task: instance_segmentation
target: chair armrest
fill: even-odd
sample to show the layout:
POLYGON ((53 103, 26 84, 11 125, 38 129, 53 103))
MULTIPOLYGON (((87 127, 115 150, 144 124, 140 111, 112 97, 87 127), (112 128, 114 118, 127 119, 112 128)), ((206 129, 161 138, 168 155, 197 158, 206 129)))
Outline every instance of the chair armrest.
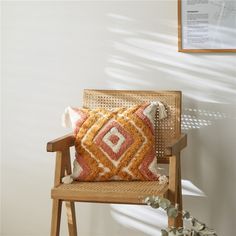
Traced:
POLYGON ((185 134, 181 134, 179 138, 172 140, 170 144, 168 146, 165 151, 165 155, 167 156, 171 156, 176 154, 180 152, 181 150, 187 146, 187 135, 185 134))
POLYGON ((64 136, 58 138, 47 143, 47 152, 51 152, 62 151, 69 147, 74 146, 75 138, 73 133, 69 133, 71 134, 68 134, 64 136))

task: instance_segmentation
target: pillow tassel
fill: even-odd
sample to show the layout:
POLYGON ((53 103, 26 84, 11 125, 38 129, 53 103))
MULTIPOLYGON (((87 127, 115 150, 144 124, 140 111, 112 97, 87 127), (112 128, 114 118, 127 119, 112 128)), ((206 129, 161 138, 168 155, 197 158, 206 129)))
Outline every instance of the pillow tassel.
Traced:
POLYGON ((64 112, 62 116, 62 126, 66 128, 71 128, 72 126, 71 120, 70 117, 70 107, 67 107, 64 112))
POLYGON ((67 184, 71 184, 73 181, 73 177, 72 179, 71 175, 68 175, 62 178, 62 183, 67 184))
POLYGON ((167 117, 167 114, 166 109, 163 103, 159 102, 158 101, 159 109, 159 119, 163 119, 167 117))

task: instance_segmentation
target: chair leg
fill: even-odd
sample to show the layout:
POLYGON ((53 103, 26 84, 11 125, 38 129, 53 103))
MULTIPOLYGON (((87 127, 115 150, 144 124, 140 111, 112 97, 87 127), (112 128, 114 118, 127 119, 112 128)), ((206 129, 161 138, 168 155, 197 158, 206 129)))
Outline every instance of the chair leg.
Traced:
POLYGON ((60 230, 61 213, 62 201, 57 199, 53 199, 52 207, 52 211, 51 228, 51 234, 49 235, 54 236, 59 236, 60 230))
POLYGON ((67 218, 68 226, 69 236, 77 236, 77 232, 76 219, 75 210, 75 206, 73 201, 66 201, 65 204, 66 204, 67 214, 67 218))
MULTIPOLYGON (((178 208, 181 213, 182 211, 182 194, 181 175, 181 169, 180 160, 180 156, 178 153, 175 158, 171 158, 170 163, 170 170, 171 176, 175 176, 175 179, 169 184, 171 184, 169 196, 171 201, 178 204, 178 208)), ((180 214, 176 217, 178 218, 173 218, 169 217, 168 220, 168 226, 171 227, 182 227, 183 225, 182 215, 180 214)))
MULTIPOLYGON (((182 215, 180 213, 176 218, 170 217, 168 217, 168 227, 174 227, 179 228, 177 227, 182 227, 183 225, 182 215)), ((179 207, 178 208, 181 213, 182 210, 182 202, 177 202, 179 207)))
MULTIPOLYGON (((180 214, 175 218, 169 217, 168 220, 168 226, 171 227, 176 227, 176 228, 184 226, 183 225, 183 223, 182 214, 180 214)), ((177 201, 176 201, 178 205, 178 209, 181 213, 182 211, 182 194, 181 183, 180 186, 178 188, 178 192, 176 193, 177 195, 176 197, 177 201)))
MULTIPOLYGON (((183 209, 182 204, 182 191, 181 176, 181 172, 179 167, 179 180, 180 180, 178 185, 177 200, 178 208, 181 213, 183 209)), ((182 213, 181 215, 180 213, 176 219, 176 226, 178 227, 182 227, 183 225, 182 213)))

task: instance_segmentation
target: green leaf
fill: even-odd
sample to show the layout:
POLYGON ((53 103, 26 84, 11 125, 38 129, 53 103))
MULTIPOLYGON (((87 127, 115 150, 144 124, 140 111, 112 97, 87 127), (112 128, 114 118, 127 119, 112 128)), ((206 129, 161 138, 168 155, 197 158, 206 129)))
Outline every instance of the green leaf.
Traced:
POLYGON ((206 228, 198 233, 200 234, 198 235, 203 236, 217 236, 217 235, 214 230, 207 228, 206 228))
POLYGON ((191 231, 191 236, 199 236, 199 235, 196 231, 192 230, 194 231, 191 231))
POLYGON ((194 230, 198 231, 196 232, 203 230, 205 228, 205 224, 195 219, 194 218, 193 225, 194 230))
POLYGON ((190 217, 190 213, 187 211, 183 211, 182 214, 183 219, 189 219, 190 217))
POLYGON ((169 235, 167 231, 163 229, 161 231, 161 236, 168 236, 169 235))
POLYGON ((151 207, 156 209, 159 208, 159 204, 156 200, 156 202, 152 202, 150 205, 151 207))
POLYGON ((170 207, 171 203, 168 199, 162 198, 159 199, 159 204, 161 208, 165 210, 169 207, 170 207))
POLYGON ((176 235, 179 236, 184 236, 183 230, 185 230, 181 227, 180 226, 177 230, 177 231, 176 235))
POLYGON ((191 225, 194 226, 195 224, 196 219, 193 217, 191 217, 191 225))
POLYGON ((150 197, 146 197, 144 200, 144 203, 148 205, 150 205, 150 197))
POLYGON ((148 196, 150 197, 146 197, 144 200, 144 204, 145 203, 148 205, 152 205, 150 204, 156 200, 155 196, 148 196))
POLYGON ((168 207, 166 211, 167 211, 168 218, 169 217, 176 218, 178 215, 178 209, 172 206, 168 207))

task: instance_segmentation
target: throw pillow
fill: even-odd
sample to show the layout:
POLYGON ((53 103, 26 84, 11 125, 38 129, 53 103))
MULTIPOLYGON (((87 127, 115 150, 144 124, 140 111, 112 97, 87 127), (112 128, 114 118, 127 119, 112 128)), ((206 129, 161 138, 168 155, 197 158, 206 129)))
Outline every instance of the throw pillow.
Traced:
POLYGON ((63 183, 69 183, 74 180, 85 181, 98 181, 121 180, 157 180, 159 176, 157 165, 157 160, 155 154, 155 129, 154 125, 157 108, 158 105, 163 119, 166 115, 163 103, 157 102, 152 103, 148 103, 136 105, 129 108, 116 108, 111 110, 107 110, 102 108, 93 109, 75 108, 68 107, 65 112, 64 116, 65 126, 72 126, 76 138, 75 142, 76 158, 74 162, 73 174, 63 179, 63 183))

